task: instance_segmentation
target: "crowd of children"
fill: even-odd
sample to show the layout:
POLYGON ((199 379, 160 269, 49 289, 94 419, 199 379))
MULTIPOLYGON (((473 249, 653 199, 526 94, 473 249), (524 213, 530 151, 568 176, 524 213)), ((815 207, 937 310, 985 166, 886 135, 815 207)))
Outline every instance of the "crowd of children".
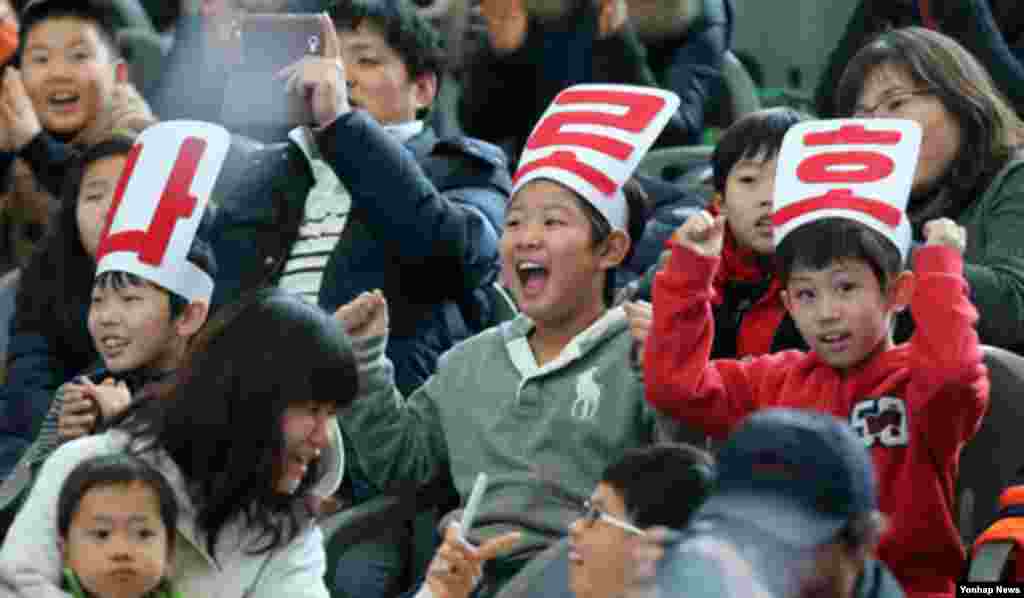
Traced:
MULTIPOLYGON (((6 532, 0 552, 0 595, 165 598, 208 595, 326 597, 338 592, 317 521, 321 506, 358 486, 370 494, 450 485, 473 514, 449 526, 423 581, 410 588, 429 598, 533 595, 537 578, 583 598, 621 597, 632 576, 627 549, 653 525, 684 529, 712 491, 716 459, 695 446, 657 445, 685 427, 719 444, 773 407, 830 414, 839 420, 799 420, 796 428, 842 427, 845 445, 863 443, 867 496, 818 496, 817 510, 846 510, 849 500, 878 515, 857 546, 878 556, 837 585, 845 598, 866 570, 891 573, 911 598, 951 597, 968 558, 957 525, 955 492, 960 453, 980 428, 990 399, 982 342, 1017 348, 1024 305, 1024 264, 1007 231, 1024 222, 1024 126, 966 51, 934 31, 893 31, 855 56, 837 91, 843 120, 821 120, 789 108, 760 109, 726 129, 710 157, 712 199, 675 231, 639 286, 641 300, 616 303, 615 272, 632 258, 653 210, 637 166, 680 110, 678 95, 655 87, 604 83, 571 85, 555 97, 525 140, 510 178, 495 147, 467 138, 423 141, 423 114, 439 84, 434 67, 404 57, 426 32, 410 18, 332 7, 342 38, 327 30, 328 54, 296 65, 286 86, 309 101, 316 125, 294 129, 290 144, 246 154, 231 130, 198 119, 158 122, 125 76, 113 28, 90 1, 32 0, 20 13, 18 66, 6 67, 0 87, 0 166, 11 182, 4 210, 7 268, 22 268, 0 403, 0 517, 6 532), (467 310, 466 297, 494 298, 496 274, 517 310, 499 323, 494 306, 467 310), (242 155, 274 180, 236 175, 234 162, 242 155), (246 193, 219 206, 216 194, 230 180, 246 193), (489 476, 482 495, 470 498, 480 472, 489 476), (409 112, 388 121, 387 100, 409 112)), ((788 415, 766 416, 780 432, 753 462, 724 460, 729 480, 792 480, 826 475, 766 454, 786 450, 788 415)), ((798 547, 804 528, 766 520, 751 526, 798 547)))

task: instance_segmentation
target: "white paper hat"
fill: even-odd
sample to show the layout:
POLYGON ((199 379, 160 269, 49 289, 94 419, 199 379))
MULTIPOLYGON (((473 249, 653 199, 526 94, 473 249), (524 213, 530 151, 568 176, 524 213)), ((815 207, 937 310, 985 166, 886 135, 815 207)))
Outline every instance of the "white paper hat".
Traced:
POLYGON ((912 231, 905 212, 919 155, 922 134, 920 126, 915 121, 895 119, 838 119, 802 122, 787 130, 778 156, 772 218, 776 247, 793 230, 806 223, 824 218, 841 217, 857 221, 881 233, 895 244, 905 262, 911 244, 912 231))
POLYGON ((215 285, 212 277, 186 258, 230 147, 230 135, 226 129, 209 123, 193 121, 168 121, 154 125, 141 133, 130 153, 116 188, 108 218, 97 252, 97 275, 107 271, 123 271, 137 275, 191 301, 202 300, 209 302, 215 285))
POLYGON ((546 179, 556 181, 572 189, 597 209, 615 229, 626 229, 628 210, 622 188, 677 109, 680 101, 677 95, 669 91, 650 87, 602 84, 584 84, 568 88, 558 95, 538 122, 526 143, 514 179, 513 194, 534 179, 546 179))

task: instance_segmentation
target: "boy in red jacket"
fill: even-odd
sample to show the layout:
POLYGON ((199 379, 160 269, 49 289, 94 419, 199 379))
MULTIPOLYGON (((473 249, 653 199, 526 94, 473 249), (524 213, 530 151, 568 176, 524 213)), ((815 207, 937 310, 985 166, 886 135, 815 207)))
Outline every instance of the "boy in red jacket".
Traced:
POLYGON ((946 218, 929 222, 925 228, 926 244, 914 253, 914 272, 903 270, 910 243, 905 207, 919 146, 920 129, 904 121, 822 121, 797 125, 787 135, 780 152, 773 220, 783 301, 811 352, 786 351, 744 361, 708 359, 713 340, 710 296, 723 242, 725 219, 705 213, 694 215, 673 235, 670 261, 655 280, 653 326, 643 359, 647 401, 657 408, 720 439, 748 414, 767 407, 815 408, 848 420, 871 452, 879 480, 880 506, 892 524, 878 551, 911 598, 953 596, 955 579, 962 573, 964 552, 952 513, 959 451, 977 430, 988 402, 988 379, 974 326, 978 314, 968 298, 961 257, 966 242, 964 230, 946 218), (893 345, 891 321, 908 303, 918 327, 908 344, 893 345))

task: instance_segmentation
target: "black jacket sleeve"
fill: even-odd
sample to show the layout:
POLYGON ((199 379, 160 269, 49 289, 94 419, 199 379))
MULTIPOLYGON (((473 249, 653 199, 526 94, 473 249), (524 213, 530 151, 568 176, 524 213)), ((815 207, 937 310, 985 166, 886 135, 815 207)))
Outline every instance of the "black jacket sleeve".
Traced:
POLYGON ((1018 113, 1024 113, 1024 45, 1010 46, 996 21, 986 0, 974 0, 963 2, 945 2, 944 5, 949 5, 948 14, 942 15, 941 28, 943 32, 959 41, 983 64, 999 88, 1009 99, 1018 113))
POLYGON ((403 263, 417 272, 453 273, 463 287, 446 290, 456 296, 476 288, 491 278, 497 261, 498 232, 481 211, 464 201, 455 200, 456 195, 469 193, 492 194, 494 201, 505 203, 500 191, 491 188, 451 189, 442 194, 426 175, 411 152, 390 135, 371 117, 363 111, 354 111, 340 117, 320 134, 318 142, 325 159, 351 194, 353 211, 358 211, 376 238, 386 244, 403 263))

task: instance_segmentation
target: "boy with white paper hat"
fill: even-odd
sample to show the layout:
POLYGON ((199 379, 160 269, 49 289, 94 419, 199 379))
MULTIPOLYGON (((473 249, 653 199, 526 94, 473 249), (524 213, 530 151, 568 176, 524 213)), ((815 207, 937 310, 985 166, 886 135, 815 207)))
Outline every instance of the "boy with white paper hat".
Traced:
POLYGON ((529 140, 516 176, 501 243, 503 276, 522 310, 519 316, 456 345, 444 355, 435 374, 406 400, 399 396, 383 349, 386 343, 387 304, 381 295, 368 292, 339 310, 337 316, 353 336, 360 369, 361 397, 338 417, 372 481, 384 489, 409 482, 421 487, 448 470, 460 495, 466 499, 479 471, 488 473, 491 482, 480 503, 476 525, 466 532, 472 541, 513 530, 522 534, 517 557, 503 557, 485 574, 483 595, 490 595, 534 553, 564 535, 579 511, 564 496, 586 497, 600 479, 604 468, 626 449, 650 444, 655 438, 655 417, 644 401, 642 382, 628 371, 632 339, 623 308, 609 309, 608 275, 629 253, 631 231, 643 228, 643 209, 630 208, 628 198, 641 199, 628 183, 636 167, 680 101, 661 89, 612 85, 580 85, 562 91, 539 122, 529 140), (550 487, 536 478, 538 469, 551 479, 550 487))
POLYGON ((88 377, 83 376, 62 386, 48 420, 59 408, 58 433, 62 442, 94 431, 100 423, 123 412, 149 383, 163 379, 178 367, 190 339, 204 326, 209 312, 217 265, 209 247, 196 235, 230 145, 230 133, 218 126, 200 122, 172 121, 152 126, 138 137, 119 180, 97 252, 97 267, 88 319, 89 330, 104 367, 88 377), (102 384, 94 384, 91 379, 106 378, 102 384))
MULTIPOLYGON (((920 126, 904 120, 841 120, 801 123, 788 132, 780 151, 773 208, 774 236, 785 305, 812 352, 790 351, 744 361, 708 360, 713 334, 708 298, 721 247, 724 221, 702 213, 691 218, 673 235, 671 260, 654 284, 654 322, 644 358, 648 403, 720 439, 746 416, 764 407, 814 408, 848 420, 870 450, 878 474, 881 507, 892 525, 879 546, 879 557, 892 569, 909 596, 951 596, 965 556, 952 509, 959 451, 977 430, 988 402, 988 379, 974 326, 978 313, 969 300, 963 270, 964 230, 946 218, 925 225, 926 243, 914 253, 914 273, 903 270, 911 248, 909 226, 905 212, 921 138, 920 126), (909 342, 894 347, 891 329, 893 316, 909 304, 918 328, 909 342)), ((798 537, 801 530, 785 530, 798 537)))

